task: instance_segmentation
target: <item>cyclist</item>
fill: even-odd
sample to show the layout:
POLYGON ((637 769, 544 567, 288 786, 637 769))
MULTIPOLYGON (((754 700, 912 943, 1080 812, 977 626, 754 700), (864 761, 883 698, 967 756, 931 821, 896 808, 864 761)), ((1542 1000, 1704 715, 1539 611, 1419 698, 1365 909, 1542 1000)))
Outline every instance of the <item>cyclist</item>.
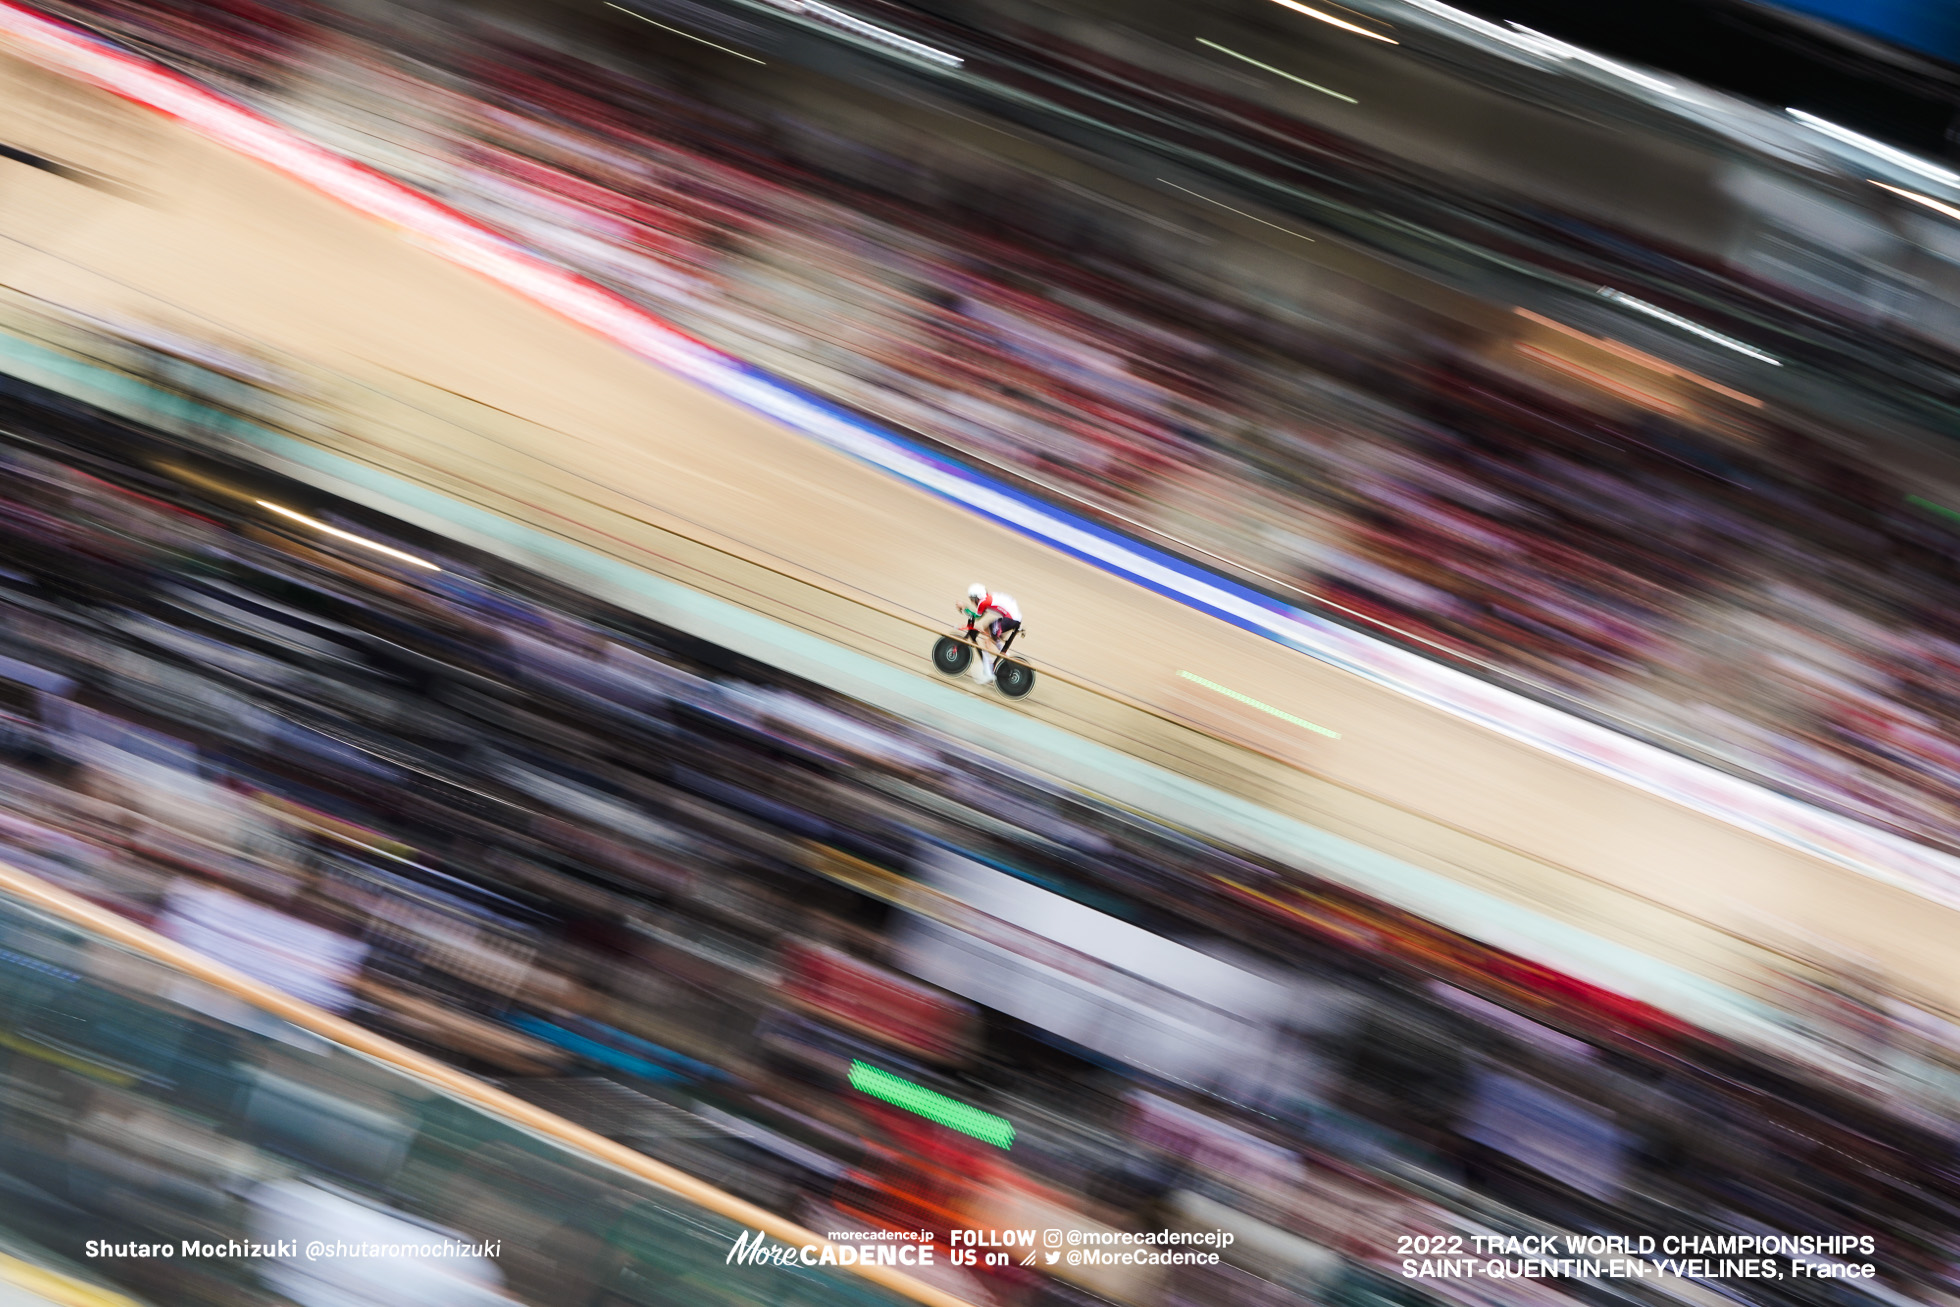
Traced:
MULTIPOLYGON (((1019 607, 1010 595, 989 592, 984 583, 974 582, 967 591, 971 621, 987 638, 997 655, 1013 632, 1019 629, 1022 621, 1019 607)), ((995 657, 983 649, 974 669, 973 678, 983 684, 993 683, 995 657)))

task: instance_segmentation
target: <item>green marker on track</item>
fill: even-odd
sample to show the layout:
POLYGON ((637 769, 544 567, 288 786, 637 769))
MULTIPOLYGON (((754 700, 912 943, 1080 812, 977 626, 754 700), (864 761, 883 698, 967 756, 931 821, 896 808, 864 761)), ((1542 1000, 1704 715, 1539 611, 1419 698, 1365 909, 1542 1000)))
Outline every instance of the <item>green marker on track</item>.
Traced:
POLYGON ((1332 739, 1342 738, 1339 733, 1311 722, 1187 671, 1179 671, 1180 677, 1194 682, 1234 700, 1307 730, 1332 739))

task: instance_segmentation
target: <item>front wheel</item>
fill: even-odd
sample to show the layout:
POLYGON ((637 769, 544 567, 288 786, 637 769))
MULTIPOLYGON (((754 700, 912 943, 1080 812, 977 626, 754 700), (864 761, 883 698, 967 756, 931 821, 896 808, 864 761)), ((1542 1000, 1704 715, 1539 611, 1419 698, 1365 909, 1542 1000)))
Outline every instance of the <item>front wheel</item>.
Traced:
POLYGON ((970 665, 973 653, 972 645, 951 635, 940 637, 935 644, 932 657, 936 670, 955 677, 965 672, 970 665))
POLYGON ((1023 698, 1032 688, 1035 677, 1033 671, 1025 664, 1009 660, 1001 660, 996 667, 995 686, 1002 694, 1011 698, 1023 698))

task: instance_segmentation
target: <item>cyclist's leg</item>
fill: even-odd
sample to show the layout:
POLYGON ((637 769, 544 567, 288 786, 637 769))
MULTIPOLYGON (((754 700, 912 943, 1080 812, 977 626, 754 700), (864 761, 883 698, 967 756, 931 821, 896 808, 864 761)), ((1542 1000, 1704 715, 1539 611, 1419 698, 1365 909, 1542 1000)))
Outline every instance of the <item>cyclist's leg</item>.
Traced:
POLYGON ((980 630, 979 656, 976 660, 972 675, 975 680, 982 683, 991 682, 995 676, 994 668, 995 660, 994 652, 989 652, 989 645, 995 653, 999 650, 998 628, 1000 622, 996 621, 980 630))

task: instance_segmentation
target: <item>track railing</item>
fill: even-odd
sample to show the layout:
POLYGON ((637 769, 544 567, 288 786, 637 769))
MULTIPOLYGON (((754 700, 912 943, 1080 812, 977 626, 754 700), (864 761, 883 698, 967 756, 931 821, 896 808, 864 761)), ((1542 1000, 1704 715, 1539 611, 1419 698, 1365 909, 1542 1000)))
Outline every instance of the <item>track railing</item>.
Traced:
MULTIPOLYGON (((758 1231, 798 1249, 832 1247, 824 1236, 327 1011, 298 1000, 11 865, 0 863, 0 985, 9 1000, 0 1007, 0 1058, 41 1062, 46 1073, 110 1087, 163 1113, 178 1110, 193 1083, 262 1073, 273 1061, 255 1051, 262 1045, 301 1063, 312 1086, 367 1106, 364 1119, 392 1122, 406 1141, 392 1164, 372 1162, 388 1148, 366 1149, 363 1165, 315 1157, 338 1184, 385 1203, 393 1193, 443 1193, 439 1172, 493 1146, 512 1159, 502 1180, 518 1190, 554 1168, 578 1172, 603 1216, 591 1222, 609 1249, 590 1276, 595 1294, 638 1262, 665 1263, 663 1273, 725 1280, 721 1301, 874 1307, 904 1299, 925 1307, 967 1307, 964 1299, 890 1266, 857 1264, 843 1270, 729 1265, 726 1256, 742 1231, 758 1231), (325 1042, 293 1050, 290 1034, 213 1018, 227 999, 325 1042), (196 1027, 224 1029, 235 1058, 188 1062, 185 1049, 212 1041, 177 1037, 196 1027), (92 1026, 83 1037, 61 1038, 50 1032, 81 1024, 92 1026), (526 1176, 526 1156, 539 1159, 538 1177, 526 1176)), ((468 1228, 475 1196, 447 1185, 452 1201, 436 1204, 441 1215, 479 1241, 506 1240, 503 1256, 544 1251, 514 1248, 504 1229, 468 1228)), ((88 1132, 88 1123, 56 1120, 49 1127, 88 1132)), ((613 1302, 643 1300, 615 1285, 613 1302)), ((29 1158, 24 1164, 69 1164, 52 1158, 29 1158)), ((0 1148, 19 1150, 19 1137, 0 1141, 0 1148)), ((717 1301, 706 1285, 696 1301, 717 1301)))

